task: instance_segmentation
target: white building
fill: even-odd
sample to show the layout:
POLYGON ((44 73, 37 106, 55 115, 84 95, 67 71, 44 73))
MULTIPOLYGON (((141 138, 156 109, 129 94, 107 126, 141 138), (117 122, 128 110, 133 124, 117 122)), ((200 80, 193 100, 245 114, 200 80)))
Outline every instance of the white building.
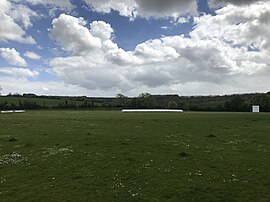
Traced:
POLYGON ((253 105, 252 108, 252 112, 260 112, 259 105, 253 105))

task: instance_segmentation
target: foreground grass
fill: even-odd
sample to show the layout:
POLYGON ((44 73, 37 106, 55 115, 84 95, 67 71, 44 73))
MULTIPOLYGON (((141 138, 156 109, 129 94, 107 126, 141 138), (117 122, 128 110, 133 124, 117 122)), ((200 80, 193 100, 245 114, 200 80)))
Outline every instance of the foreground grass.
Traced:
POLYGON ((194 113, 172 114, 163 113, 145 114, 124 114, 114 111, 29 111, 23 114, 0 114, 0 201, 269 201, 270 197, 270 154, 270 114, 236 113, 194 113))

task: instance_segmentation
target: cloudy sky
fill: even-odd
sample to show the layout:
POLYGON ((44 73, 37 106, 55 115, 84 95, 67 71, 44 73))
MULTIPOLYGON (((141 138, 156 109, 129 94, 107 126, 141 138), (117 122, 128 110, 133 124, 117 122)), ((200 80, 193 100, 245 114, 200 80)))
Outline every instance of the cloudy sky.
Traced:
POLYGON ((0 84, 3 89, 2 94, 31 92, 36 94, 61 95, 114 96, 118 93, 136 97, 139 93, 146 92, 153 94, 207 95, 259 92, 266 92, 270 90, 270 2, 265 0, 143 0, 0 0, 0 84))

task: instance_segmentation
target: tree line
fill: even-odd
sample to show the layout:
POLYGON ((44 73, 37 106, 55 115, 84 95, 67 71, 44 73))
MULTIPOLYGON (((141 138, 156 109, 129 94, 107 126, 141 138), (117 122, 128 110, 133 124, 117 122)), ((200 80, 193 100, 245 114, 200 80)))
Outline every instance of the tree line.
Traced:
POLYGON ((252 105, 260 105, 261 111, 268 112, 270 111, 270 92, 267 93, 240 94, 217 96, 190 96, 168 95, 152 95, 149 93, 142 93, 135 97, 128 97, 122 94, 118 94, 114 97, 107 98, 99 97, 94 97, 78 96, 74 97, 70 96, 40 96, 33 94, 10 94, 6 96, 0 96, 0 110, 21 109, 119 109, 123 108, 132 109, 151 109, 155 108, 160 109, 164 109, 168 108, 173 109, 182 109, 185 111, 227 111, 246 112, 251 111, 252 105))

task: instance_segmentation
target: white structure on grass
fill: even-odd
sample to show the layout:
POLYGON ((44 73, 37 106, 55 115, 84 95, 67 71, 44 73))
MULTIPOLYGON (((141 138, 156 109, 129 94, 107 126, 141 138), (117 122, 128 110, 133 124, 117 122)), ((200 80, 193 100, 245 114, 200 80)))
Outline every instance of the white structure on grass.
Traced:
POLYGON ((167 109, 122 109, 122 112, 170 112, 183 113, 183 110, 167 109))
POLYGON ((260 110, 259 105, 253 105, 252 108, 252 112, 258 112, 256 113, 260 112, 260 110))
POLYGON ((25 113, 25 110, 7 110, 6 111, 2 111, 0 112, 4 114, 9 113, 25 113))

